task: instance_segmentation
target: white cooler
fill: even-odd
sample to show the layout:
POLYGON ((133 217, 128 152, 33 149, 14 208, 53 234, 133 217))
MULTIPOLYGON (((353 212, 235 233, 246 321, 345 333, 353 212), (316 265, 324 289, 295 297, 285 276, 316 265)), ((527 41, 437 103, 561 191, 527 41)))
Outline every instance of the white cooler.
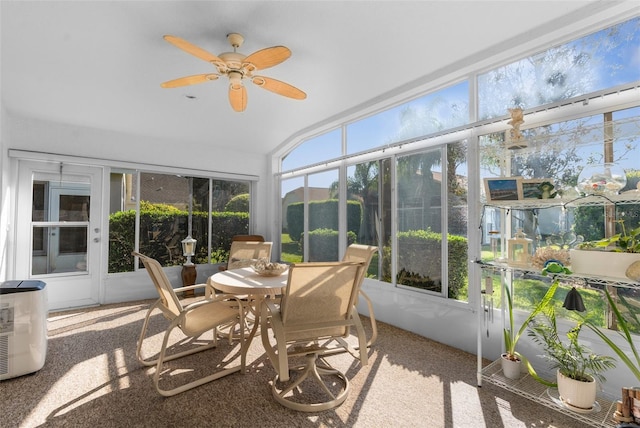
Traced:
POLYGON ((47 310, 48 306, 47 293, 44 282, 31 280, 14 280, 0 283, 0 380, 8 379, 37 371, 44 366, 47 349, 47 310))

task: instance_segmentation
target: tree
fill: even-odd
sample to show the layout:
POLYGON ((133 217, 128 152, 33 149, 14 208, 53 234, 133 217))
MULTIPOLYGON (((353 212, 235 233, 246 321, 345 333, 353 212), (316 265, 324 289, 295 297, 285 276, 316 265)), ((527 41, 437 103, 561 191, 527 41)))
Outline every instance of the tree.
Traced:
MULTIPOLYGON (((358 242, 369 244, 376 244, 375 223, 375 217, 377 208, 379 165, 377 161, 373 161, 355 165, 353 176, 347 177, 347 200, 359 200, 362 204, 363 219, 358 236, 358 242)), ((337 199, 339 196, 339 183, 336 181, 331 184, 330 189, 330 197, 337 199)))

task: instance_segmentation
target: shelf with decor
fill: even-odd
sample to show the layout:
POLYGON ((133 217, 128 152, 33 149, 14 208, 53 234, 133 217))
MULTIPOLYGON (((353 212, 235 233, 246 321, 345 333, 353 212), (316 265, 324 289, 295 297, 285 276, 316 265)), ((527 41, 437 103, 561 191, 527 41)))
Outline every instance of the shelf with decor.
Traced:
POLYGON ((534 209, 542 209, 554 207, 570 208, 574 207, 614 205, 640 204, 640 190, 635 189, 616 195, 594 194, 570 198, 534 199, 513 200, 501 202, 497 201, 493 201, 482 206, 485 208, 492 207, 502 209, 527 210, 534 209))
MULTIPOLYGON (((613 149, 638 139, 639 116, 585 127, 580 132, 521 134, 517 125, 521 123, 512 111, 511 130, 505 131, 503 140, 493 135, 480 142, 480 166, 486 165, 479 227, 482 245, 491 245, 481 249, 478 259, 473 261, 479 268, 478 284, 480 297, 477 301, 478 329, 478 386, 485 382, 501 387, 595 427, 614 427, 619 418, 619 403, 610 401, 615 392, 603 390, 589 409, 573 409, 561 399, 557 389, 547 386, 565 383, 545 380, 511 367, 514 360, 523 361, 515 344, 521 336, 531 332, 530 320, 547 317, 542 312, 559 286, 568 286, 567 296, 579 296, 579 304, 583 303, 577 289, 596 289, 610 300, 602 305, 609 307, 614 304, 609 295, 636 296, 640 286, 640 257, 637 215, 640 211, 640 181, 626 170, 638 167, 614 163, 614 159, 624 159, 624 154, 613 149), (486 366, 482 354, 484 330, 488 338, 494 313, 502 320, 502 356, 486 366), (512 297, 527 290, 521 287, 536 287, 538 291, 546 289, 545 296, 532 301, 533 308, 520 326, 514 324, 512 297), (562 163, 555 168, 540 163, 541 159, 551 163, 561 155, 569 159, 578 152, 584 161, 579 172, 575 169, 568 174, 562 163), (620 224, 635 233, 630 240, 618 233, 620 224), (628 257, 616 268, 617 262, 608 261, 609 255, 618 258, 628 257), (587 236, 591 236, 584 250, 578 250, 587 236), (605 230, 590 227, 596 219, 605 230), (586 160, 599 159, 600 163, 591 164, 586 160), (592 238, 600 233, 609 239, 592 238), (593 257, 585 262, 578 262, 584 257, 593 257), (494 311, 494 299, 500 311, 494 311), (494 294, 496 287, 500 287, 500 294, 494 294), (633 221, 621 222, 625 218, 633 221)), ((609 327, 616 325, 609 313, 604 322, 609 327)), ((564 302, 567 309, 585 310, 567 305, 568 297, 564 302)))
MULTIPOLYGON (((484 271, 491 270, 497 273, 505 271, 514 272, 518 272, 529 277, 536 277, 540 279, 547 279, 551 277, 559 279, 561 283, 570 284, 580 282, 590 285, 610 286, 626 288, 640 288, 640 282, 625 278, 602 276, 593 276, 573 273, 569 274, 563 273, 557 273, 546 276, 544 276, 537 270, 532 267, 525 268, 509 266, 507 263, 493 262, 488 262, 476 261, 484 271)), ((637 256, 640 260, 640 255, 637 256)))

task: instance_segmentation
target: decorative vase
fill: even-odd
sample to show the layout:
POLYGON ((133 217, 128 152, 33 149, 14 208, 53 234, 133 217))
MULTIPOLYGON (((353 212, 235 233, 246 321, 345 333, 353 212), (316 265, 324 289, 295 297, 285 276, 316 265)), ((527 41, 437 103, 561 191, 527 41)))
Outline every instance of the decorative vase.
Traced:
POLYGON ((521 360, 512 360, 508 358, 506 352, 501 355, 501 363, 502 369, 504 376, 510 379, 519 379, 521 375, 522 365, 521 360))
POLYGON ((618 165, 613 163, 604 163, 606 164, 590 165, 583 168, 578 178, 578 184, 576 188, 578 192, 590 195, 595 194, 599 195, 610 194, 617 194, 626 184, 626 175, 624 169, 618 165))
POLYGON ((570 249, 570 263, 572 272, 579 275, 599 277, 607 277, 627 280, 626 271, 634 262, 640 261, 640 253, 626 253, 606 251, 570 249))
POLYGON ((579 410, 585 411, 593 408, 596 399, 597 387, 596 381, 591 376, 591 380, 587 382, 575 380, 563 375, 558 369, 557 374, 557 378, 558 392, 563 403, 569 408, 573 407, 579 410))

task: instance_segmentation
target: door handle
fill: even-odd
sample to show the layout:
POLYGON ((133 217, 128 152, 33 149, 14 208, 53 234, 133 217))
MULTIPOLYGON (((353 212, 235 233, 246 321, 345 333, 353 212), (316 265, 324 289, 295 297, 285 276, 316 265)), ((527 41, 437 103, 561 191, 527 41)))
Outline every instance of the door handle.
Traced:
POLYGON ((93 239, 93 242, 97 243, 98 242, 101 240, 97 237, 93 239))

